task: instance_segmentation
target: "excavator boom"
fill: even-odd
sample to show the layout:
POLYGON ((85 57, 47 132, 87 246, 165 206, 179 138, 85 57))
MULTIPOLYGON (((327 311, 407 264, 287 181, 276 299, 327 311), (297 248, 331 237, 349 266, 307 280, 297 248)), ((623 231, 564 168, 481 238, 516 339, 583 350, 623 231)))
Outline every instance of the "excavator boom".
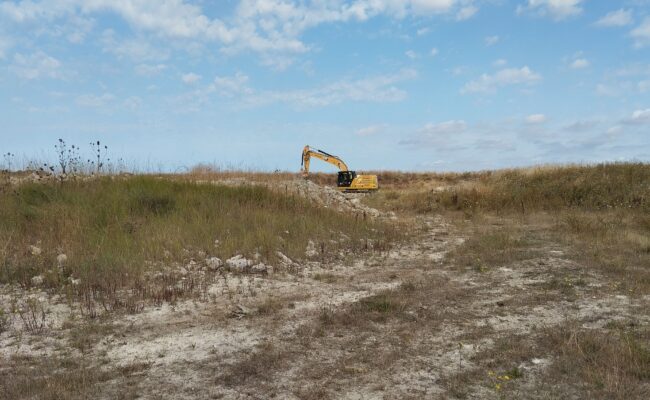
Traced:
POLYGON ((305 146, 302 153, 301 164, 301 170, 304 177, 308 176, 309 172, 311 156, 336 166, 339 170, 337 184, 339 190, 352 192, 369 191, 373 191, 378 189, 378 181, 376 175, 357 175, 355 171, 350 171, 346 163, 339 157, 317 149, 312 151, 309 146, 305 146))

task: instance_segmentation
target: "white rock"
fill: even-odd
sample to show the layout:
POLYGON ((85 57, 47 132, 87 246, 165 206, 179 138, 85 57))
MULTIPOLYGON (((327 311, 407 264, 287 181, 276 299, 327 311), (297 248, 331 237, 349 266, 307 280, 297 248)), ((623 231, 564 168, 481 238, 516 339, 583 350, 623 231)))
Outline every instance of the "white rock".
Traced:
POLYGON ((209 269, 213 271, 217 270, 221 267, 223 266, 223 261, 220 259, 216 257, 211 257, 207 259, 206 260, 206 264, 208 268, 209 269))
POLYGON ((318 256, 318 251, 315 244, 312 240, 309 240, 308 243, 305 253, 305 254, 308 258, 312 258, 318 256))
POLYGON ((35 256, 41 255, 42 251, 39 247, 32 245, 29 248, 31 254, 35 256))
POLYGON ((251 270, 252 273, 257 273, 262 274, 267 273, 269 266, 268 266, 263 263, 258 263, 260 264, 253 265, 250 270, 251 270))
POLYGON ((31 281, 32 285, 37 286, 39 286, 43 284, 44 279, 42 275, 38 275, 33 277, 32 276, 31 281))
POLYGON ((226 263, 227 267, 232 271, 237 272, 243 272, 253 264, 253 261, 247 259, 241 255, 237 255, 227 260, 226 263))
POLYGON ((63 268, 65 265, 68 259, 66 254, 59 254, 57 257, 57 264, 59 268, 63 268))
POLYGON ((293 262, 292 260, 281 252, 277 250, 276 254, 280 259, 282 263, 291 265, 293 262))
POLYGON ((178 270, 178 273, 182 276, 186 276, 188 274, 188 270, 186 268, 182 267, 181 266, 178 270))
POLYGON ((72 277, 69 277, 68 279, 70 283, 74 286, 79 286, 81 283, 81 279, 76 279, 72 277))

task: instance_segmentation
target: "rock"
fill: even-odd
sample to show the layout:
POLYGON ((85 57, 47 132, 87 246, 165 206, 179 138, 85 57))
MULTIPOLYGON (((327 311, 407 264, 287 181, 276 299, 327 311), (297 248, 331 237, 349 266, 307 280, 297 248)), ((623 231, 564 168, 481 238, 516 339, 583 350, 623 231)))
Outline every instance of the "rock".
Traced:
POLYGON ((187 264, 186 269, 189 271, 196 269, 196 268, 198 265, 198 263, 194 260, 192 260, 187 264))
POLYGON ((250 269, 251 273, 253 273, 266 274, 268 271, 269 266, 268 266, 263 263, 258 263, 260 264, 253 265, 250 269))
POLYGON ((226 261, 226 265, 230 271, 237 272, 245 272, 247 268, 253 265, 253 261, 247 259, 241 255, 238 255, 231 258, 226 261))
POLYGON ((32 245, 29 248, 31 254, 35 256, 41 255, 42 251, 39 247, 32 245))
POLYGON ((240 319, 244 318, 246 316, 253 314, 253 310, 249 308, 242 305, 238 305, 230 312, 230 317, 240 319))
POLYGON ((38 275, 33 277, 32 276, 31 281, 32 285, 37 286, 43 285, 44 279, 42 275, 38 275))
POLYGON ((306 257, 311 258, 318 256, 319 253, 314 242, 311 240, 309 240, 308 243, 305 253, 306 257))
POLYGON ((281 252, 277 250, 276 254, 280 259, 283 264, 285 264, 289 265, 293 264, 293 261, 288 257, 281 252))
POLYGON ((215 247, 219 247, 220 243, 220 240, 219 239, 215 239, 214 241, 214 245, 215 247))
POLYGON ((59 254, 57 257, 57 264, 59 268, 63 268, 65 265, 68 259, 66 254, 59 254))
POLYGON ((182 276, 186 276, 188 274, 188 270, 184 267, 180 267, 178 270, 178 273, 182 276))
POLYGON ((208 268, 209 269, 213 271, 217 270, 223 266, 223 261, 220 259, 216 257, 211 257, 207 259, 206 260, 206 264, 208 268))
POLYGON ((76 279, 72 277, 69 277, 68 280, 73 286, 79 286, 81 283, 81 279, 76 279))

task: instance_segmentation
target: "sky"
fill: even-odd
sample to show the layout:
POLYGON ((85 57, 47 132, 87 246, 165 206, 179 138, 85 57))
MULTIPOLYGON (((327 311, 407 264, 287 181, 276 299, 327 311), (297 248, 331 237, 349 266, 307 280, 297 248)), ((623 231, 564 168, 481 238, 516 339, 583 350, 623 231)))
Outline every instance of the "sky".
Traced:
MULTIPOLYGON (((0 153, 12 152, 14 164, 33 159, 51 160, 59 137, 90 155, 90 142, 98 140, 109 147, 109 157, 141 170, 181 171, 202 162, 226 168, 298 171, 304 144, 341 156, 353 170, 467 171, 558 163, 650 161, 650 0, 79 0, 0 0, 0 153)), ((314 170, 331 171, 331 165, 313 162, 314 170)))

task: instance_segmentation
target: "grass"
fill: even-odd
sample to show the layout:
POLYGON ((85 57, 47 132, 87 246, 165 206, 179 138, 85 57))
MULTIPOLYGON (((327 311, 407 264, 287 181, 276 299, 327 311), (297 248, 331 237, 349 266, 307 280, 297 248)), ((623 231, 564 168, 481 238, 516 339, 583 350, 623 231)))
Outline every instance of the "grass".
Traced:
POLYGON ((571 258, 591 269, 598 269, 620 283, 620 287, 635 293, 644 293, 650 290, 650 216, 650 164, 636 163, 616 163, 614 164, 553 166, 459 174, 416 174, 386 173, 382 191, 367 199, 368 205, 407 214, 423 215, 435 213, 445 214, 470 236, 468 241, 455 252, 455 259, 460 265, 475 266, 477 270, 535 256, 539 251, 530 253, 541 240, 529 241, 530 237, 567 247, 571 258))
MULTIPOLYGON (((126 178, 105 177, 97 179, 42 183, 25 183, 0 192, 0 283, 17 283, 29 289, 34 276, 43 275, 45 287, 54 288, 70 287, 70 279, 81 280, 75 289, 80 296, 89 296, 101 302, 107 308, 138 308, 128 301, 118 300, 117 292, 125 289, 136 291, 140 296, 172 298, 177 294, 164 292, 175 280, 175 275, 163 275, 158 289, 147 287, 145 273, 172 265, 184 265, 192 259, 200 260, 208 256, 216 256, 225 259, 240 254, 251 258, 256 255, 266 262, 275 263, 277 250, 294 259, 302 259, 308 240, 313 240, 330 255, 342 251, 362 251, 362 239, 370 238, 375 240, 380 250, 397 234, 393 229, 381 223, 347 218, 335 211, 314 206, 299 196, 280 193, 262 187, 250 186, 233 187, 143 176, 126 178), (62 253, 68 256, 63 269, 56 268, 57 256, 62 253), (30 246, 37 246, 41 251, 35 253, 30 246), (343 234, 350 239, 343 241, 339 240, 343 234)), ((183 291, 190 291, 200 284, 191 280, 184 281, 183 291)))

